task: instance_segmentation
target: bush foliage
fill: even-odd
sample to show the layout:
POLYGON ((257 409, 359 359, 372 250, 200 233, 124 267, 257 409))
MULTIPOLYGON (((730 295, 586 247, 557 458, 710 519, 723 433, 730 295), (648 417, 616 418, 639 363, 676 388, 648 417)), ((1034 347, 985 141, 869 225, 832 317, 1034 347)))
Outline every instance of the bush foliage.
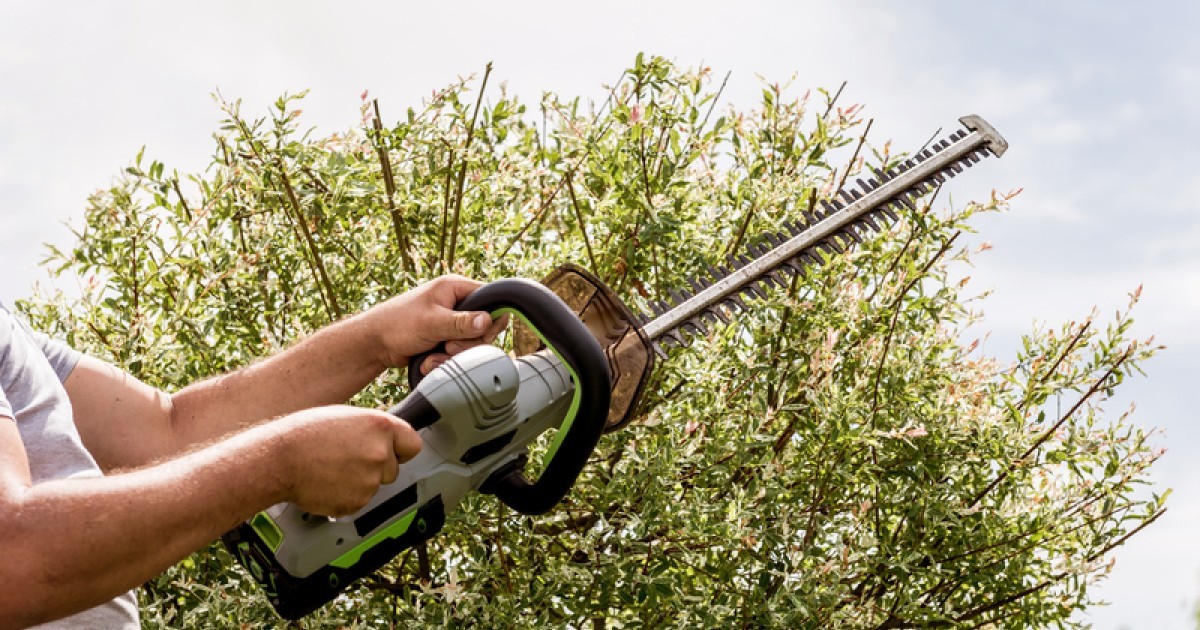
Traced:
MULTIPOLYGON (((1094 602, 1088 587, 1110 570, 1109 551, 1163 513, 1163 497, 1138 490, 1158 454, 1127 416, 1105 417, 1100 405, 1157 348, 1130 336, 1127 312, 1104 324, 1092 318, 1031 331, 1013 361, 996 361, 962 340, 981 316, 958 278, 972 253, 959 239, 974 214, 1004 208, 1008 194, 957 208, 940 206, 935 193, 883 233, 782 287, 658 366, 638 422, 603 440, 573 492, 559 509, 537 519, 515 515, 488 496, 467 499, 430 546, 431 580, 422 582, 409 552, 298 627, 410 625, 601 627, 821 627, 892 628, 939 625, 1023 627, 1069 625, 1072 614, 1094 602)), ((228 101, 212 164, 204 173, 182 176, 141 155, 111 187, 90 197, 75 247, 52 252, 49 264, 84 279, 81 298, 41 297, 19 304, 34 324, 165 389, 245 365, 336 319, 449 270, 478 278, 542 277, 559 263, 573 262, 595 271, 632 305, 642 308, 773 231, 867 167, 886 167, 905 157, 867 135, 862 107, 843 105, 838 94, 767 84, 755 110, 719 106, 722 87, 709 73, 641 55, 600 104, 547 95, 527 106, 484 77, 456 82, 390 123, 364 93, 361 128, 324 138, 303 130, 299 96, 282 97, 265 118, 249 118, 228 101)), ((216 546, 197 553, 145 586, 140 598, 147 627, 250 627, 279 623, 246 574, 216 546)), ((388 406, 404 395, 401 374, 387 374, 354 401, 365 406, 388 406)), ((987 162, 968 175, 986 178, 987 162)))

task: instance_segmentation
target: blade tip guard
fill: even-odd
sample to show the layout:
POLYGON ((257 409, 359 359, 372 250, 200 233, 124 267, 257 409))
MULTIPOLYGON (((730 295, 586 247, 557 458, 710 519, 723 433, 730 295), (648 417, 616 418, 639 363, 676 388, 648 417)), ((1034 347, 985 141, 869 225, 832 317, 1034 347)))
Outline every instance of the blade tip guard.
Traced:
POLYGON ((971 131, 980 133, 986 141, 988 148, 994 156, 1000 157, 1005 153, 1008 148, 1008 142, 997 132, 993 126, 981 117, 977 115, 969 115, 958 119, 965 127, 971 131))

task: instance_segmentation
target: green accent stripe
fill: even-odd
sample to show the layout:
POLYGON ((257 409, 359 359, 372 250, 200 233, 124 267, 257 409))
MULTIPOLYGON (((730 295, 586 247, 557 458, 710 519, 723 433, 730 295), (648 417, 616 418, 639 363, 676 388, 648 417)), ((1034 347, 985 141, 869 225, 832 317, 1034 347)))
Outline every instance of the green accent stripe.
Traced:
POLYGON ((407 515, 353 548, 331 562, 332 566, 344 569, 349 569, 358 563, 364 553, 386 539, 392 539, 401 536, 408 530, 418 511, 414 509, 407 515))
POLYGON ((282 544, 284 536, 282 531, 270 516, 265 512, 259 512, 250 521, 251 526, 273 553, 277 551, 282 544))
POLYGON ((529 327, 539 338, 546 347, 551 349, 562 365, 568 369, 574 385, 572 401, 567 413, 556 433, 543 461, 543 469, 550 464, 560 447, 577 415, 581 402, 582 393, 579 386, 580 380, 573 367, 546 338, 542 332, 528 320, 524 314, 512 308, 506 307, 492 312, 490 316, 494 318, 500 315, 509 314, 515 315, 529 327))

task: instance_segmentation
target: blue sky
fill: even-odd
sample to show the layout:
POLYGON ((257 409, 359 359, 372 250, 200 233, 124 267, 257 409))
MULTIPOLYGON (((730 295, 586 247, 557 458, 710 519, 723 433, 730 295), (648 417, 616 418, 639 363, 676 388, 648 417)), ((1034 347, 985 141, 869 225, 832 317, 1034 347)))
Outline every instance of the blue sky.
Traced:
POLYGON ((42 242, 69 243, 64 221, 79 223, 86 194, 109 183, 145 144, 150 155, 185 173, 206 166, 219 114, 208 94, 245 99, 244 111, 261 111, 282 92, 311 89, 304 118, 321 132, 343 131, 357 121, 358 95, 367 88, 393 116, 448 82, 495 62, 495 77, 529 100, 544 90, 598 97, 640 50, 733 73, 727 97, 744 106, 756 96, 759 76, 804 87, 831 87, 849 81, 845 99, 864 103, 876 122, 871 134, 910 149, 968 112, 985 116, 1013 146, 1007 155, 954 180, 955 201, 1023 186, 1011 212, 977 221, 978 237, 996 247, 976 260, 973 286, 996 291, 986 303, 989 351, 1007 358, 1017 336, 1038 321, 1052 324, 1086 315, 1094 305, 1109 315, 1139 283, 1146 286, 1135 329, 1169 346, 1108 410, 1137 399, 1139 422, 1165 428, 1168 451, 1155 472, 1158 485, 1177 489, 1166 517, 1119 552, 1116 570, 1099 591, 1114 604, 1087 617, 1099 628, 1186 628, 1200 588, 1200 549, 1194 524, 1200 515, 1200 446, 1190 390, 1200 371, 1200 179, 1192 174, 1200 146, 1200 3, 1176 2, 754 2, 460 2, 442 7, 379 2, 213 2, 166 5, 148 2, 46 3, 0 1, 0 301, 22 297, 44 273, 37 269, 42 242))

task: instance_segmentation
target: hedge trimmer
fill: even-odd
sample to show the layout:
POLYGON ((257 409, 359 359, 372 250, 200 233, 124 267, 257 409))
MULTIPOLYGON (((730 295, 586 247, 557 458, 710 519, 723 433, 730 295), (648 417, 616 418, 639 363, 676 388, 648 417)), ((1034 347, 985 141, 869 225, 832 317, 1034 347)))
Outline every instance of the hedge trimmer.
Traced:
POLYGON ((637 317, 595 276, 575 266, 559 267, 542 284, 520 279, 498 280, 478 289, 457 306, 460 310, 485 310, 495 314, 513 314, 527 326, 515 329, 514 358, 495 346, 476 347, 454 356, 423 379, 417 367, 425 356, 414 357, 408 368, 412 392, 390 411, 419 430, 424 443, 421 453, 403 465, 395 482, 381 487, 372 500, 358 513, 337 519, 311 514, 288 502, 268 508, 223 537, 228 548, 250 572, 281 616, 295 620, 329 601, 356 580, 374 572, 400 553, 433 537, 469 490, 490 493, 521 514, 541 514, 553 508, 570 490, 603 433, 625 426, 633 417, 657 356, 665 358, 664 344, 685 344, 688 337, 746 307, 743 298, 764 297, 763 284, 785 285, 785 274, 799 274, 893 220, 903 206, 915 211, 915 200, 988 155, 1002 156, 1008 143, 982 117, 968 116, 959 120, 965 126, 896 166, 816 204, 808 215, 785 224, 786 231, 766 235, 766 241, 710 272, 711 278, 691 280, 687 289, 653 305, 653 315, 637 317), (550 429, 556 429, 536 482, 525 477, 528 445, 550 429))

